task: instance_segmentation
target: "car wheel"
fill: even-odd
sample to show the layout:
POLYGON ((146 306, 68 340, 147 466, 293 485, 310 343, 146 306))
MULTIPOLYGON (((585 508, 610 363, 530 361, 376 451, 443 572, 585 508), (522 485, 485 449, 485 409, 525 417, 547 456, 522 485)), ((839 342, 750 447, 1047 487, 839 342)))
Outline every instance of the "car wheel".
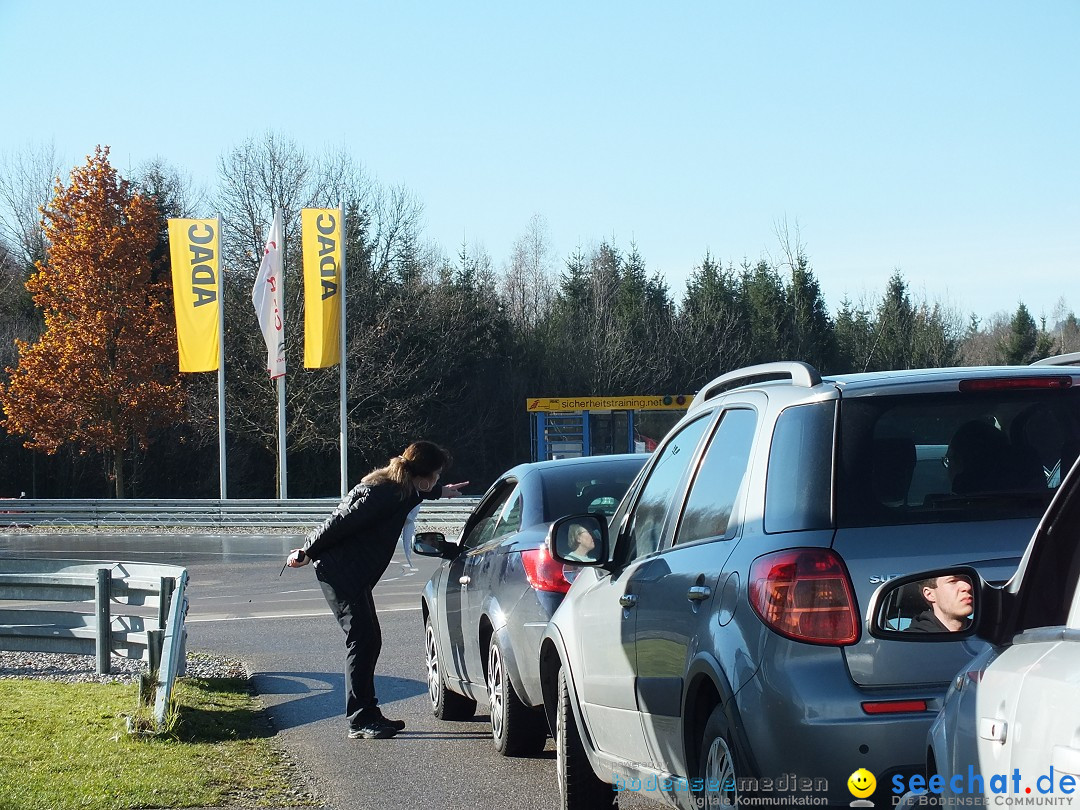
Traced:
POLYGON ((616 794, 611 785, 604 782, 597 777, 588 761, 574 715, 567 684, 565 670, 560 669, 558 677, 558 703, 556 711, 556 742, 557 776, 562 810, 591 810, 595 808, 617 808, 616 794))
POLYGON ((505 756, 525 756, 537 754, 543 750, 547 736, 546 727, 542 713, 524 704, 517 695, 506 669, 506 660, 501 643, 494 636, 489 644, 487 675, 491 728, 496 751, 505 756))
POLYGON ((703 806, 715 807, 720 806, 737 806, 739 802, 738 787, 738 777, 741 770, 741 764, 732 741, 727 716, 722 706, 716 706, 706 724, 702 738, 699 774, 701 781, 701 797, 704 801, 703 806))
POLYGON ((461 720, 470 718, 475 714, 476 702, 448 689, 445 684, 438 652, 436 635, 429 618, 425 624, 427 681, 429 698, 434 716, 441 720, 461 720))

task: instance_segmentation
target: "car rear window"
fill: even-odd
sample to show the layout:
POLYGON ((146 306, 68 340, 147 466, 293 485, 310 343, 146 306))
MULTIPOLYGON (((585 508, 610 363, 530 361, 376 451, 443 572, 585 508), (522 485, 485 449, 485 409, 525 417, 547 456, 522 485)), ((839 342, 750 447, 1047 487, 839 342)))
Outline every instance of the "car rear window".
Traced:
POLYGON ((579 464, 543 471, 544 521, 551 521, 567 515, 600 512, 610 517, 647 457, 643 454, 628 454, 625 459, 618 459, 590 464, 579 464))
POLYGON ((1080 389, 961 392, 918 396, 842 398, 836 486, 836 519, 838 527, 872 526, 1039 517, 1080 450, 1080 389))

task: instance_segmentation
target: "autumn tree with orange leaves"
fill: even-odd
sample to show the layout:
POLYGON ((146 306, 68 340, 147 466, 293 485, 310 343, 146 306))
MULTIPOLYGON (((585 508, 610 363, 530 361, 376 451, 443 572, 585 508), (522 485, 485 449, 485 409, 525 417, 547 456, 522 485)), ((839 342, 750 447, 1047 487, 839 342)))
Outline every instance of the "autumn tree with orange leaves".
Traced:
POLYGON ((178 422, 184 415, 184 397, 179 375, 169 273, 154 262, 163 227, 154 201, 134 192, 109 164, 107 147, 97 147, 85 166, 74 168, 68 187, 58 181, 51 205, 43 210, 47 253, 25 285, 44 314, 45 329, 37 343, 16 342, 19 358, 6 387, 0 386, 0 403, 7 432, 25 437, 25 446, 53 454, 65 443, 73 443, 82 452, 102 452, 110 465, 117 498, 125 496, 125 454, 136 445, 145 450, 154 431, 178 422))

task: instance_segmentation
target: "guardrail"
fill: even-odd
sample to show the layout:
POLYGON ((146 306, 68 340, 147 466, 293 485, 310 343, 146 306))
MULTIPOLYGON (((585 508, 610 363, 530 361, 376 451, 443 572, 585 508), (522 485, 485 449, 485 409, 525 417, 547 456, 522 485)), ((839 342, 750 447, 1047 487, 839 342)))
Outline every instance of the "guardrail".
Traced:
MULTIPOLYGON (((320 524, 340 502, 339 498, 281 499, 31 499, 0 499, 0 529, 36 526, 107 528, 139 526, 146 527, 181 526, 208 527, 270 527, 306 529, 320 524)), ((480 499, 475 497, 423 501, 417 523, 420 529, 448 525, 460 527, 480 499)))
POLYGON ((0 609, 0 650, 96 654, 98 674, 110 674, 112 655, 146 661, 151 673, 157 672, 154 718, 159 728, 163 725, 176 675, 183 674, 186 651, 186 630, 184 624, 188 605, 185 593, 188 574, 186 568, 168 565, 121 562, 89 562, 77 560, 1 557, 0 562, 0 600, 19 603, 16 607, 0 609), (56 603, 92 603, 94 612, 55 609, 56 603), (117 604, 128 607, 124 613, 116 613, 117 604))

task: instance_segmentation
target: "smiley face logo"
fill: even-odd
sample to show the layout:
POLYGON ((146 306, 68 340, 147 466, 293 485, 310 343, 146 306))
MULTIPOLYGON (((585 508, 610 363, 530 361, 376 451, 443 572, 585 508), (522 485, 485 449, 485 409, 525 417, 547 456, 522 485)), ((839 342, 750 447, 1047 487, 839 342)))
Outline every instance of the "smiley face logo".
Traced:
POLYGON ((861 768, 851 774, 847 783, 849 790, 854 797, 861 798, 865 798, 871 795, 876 789, 876 778, 871 772, 864 768, 861 768))

